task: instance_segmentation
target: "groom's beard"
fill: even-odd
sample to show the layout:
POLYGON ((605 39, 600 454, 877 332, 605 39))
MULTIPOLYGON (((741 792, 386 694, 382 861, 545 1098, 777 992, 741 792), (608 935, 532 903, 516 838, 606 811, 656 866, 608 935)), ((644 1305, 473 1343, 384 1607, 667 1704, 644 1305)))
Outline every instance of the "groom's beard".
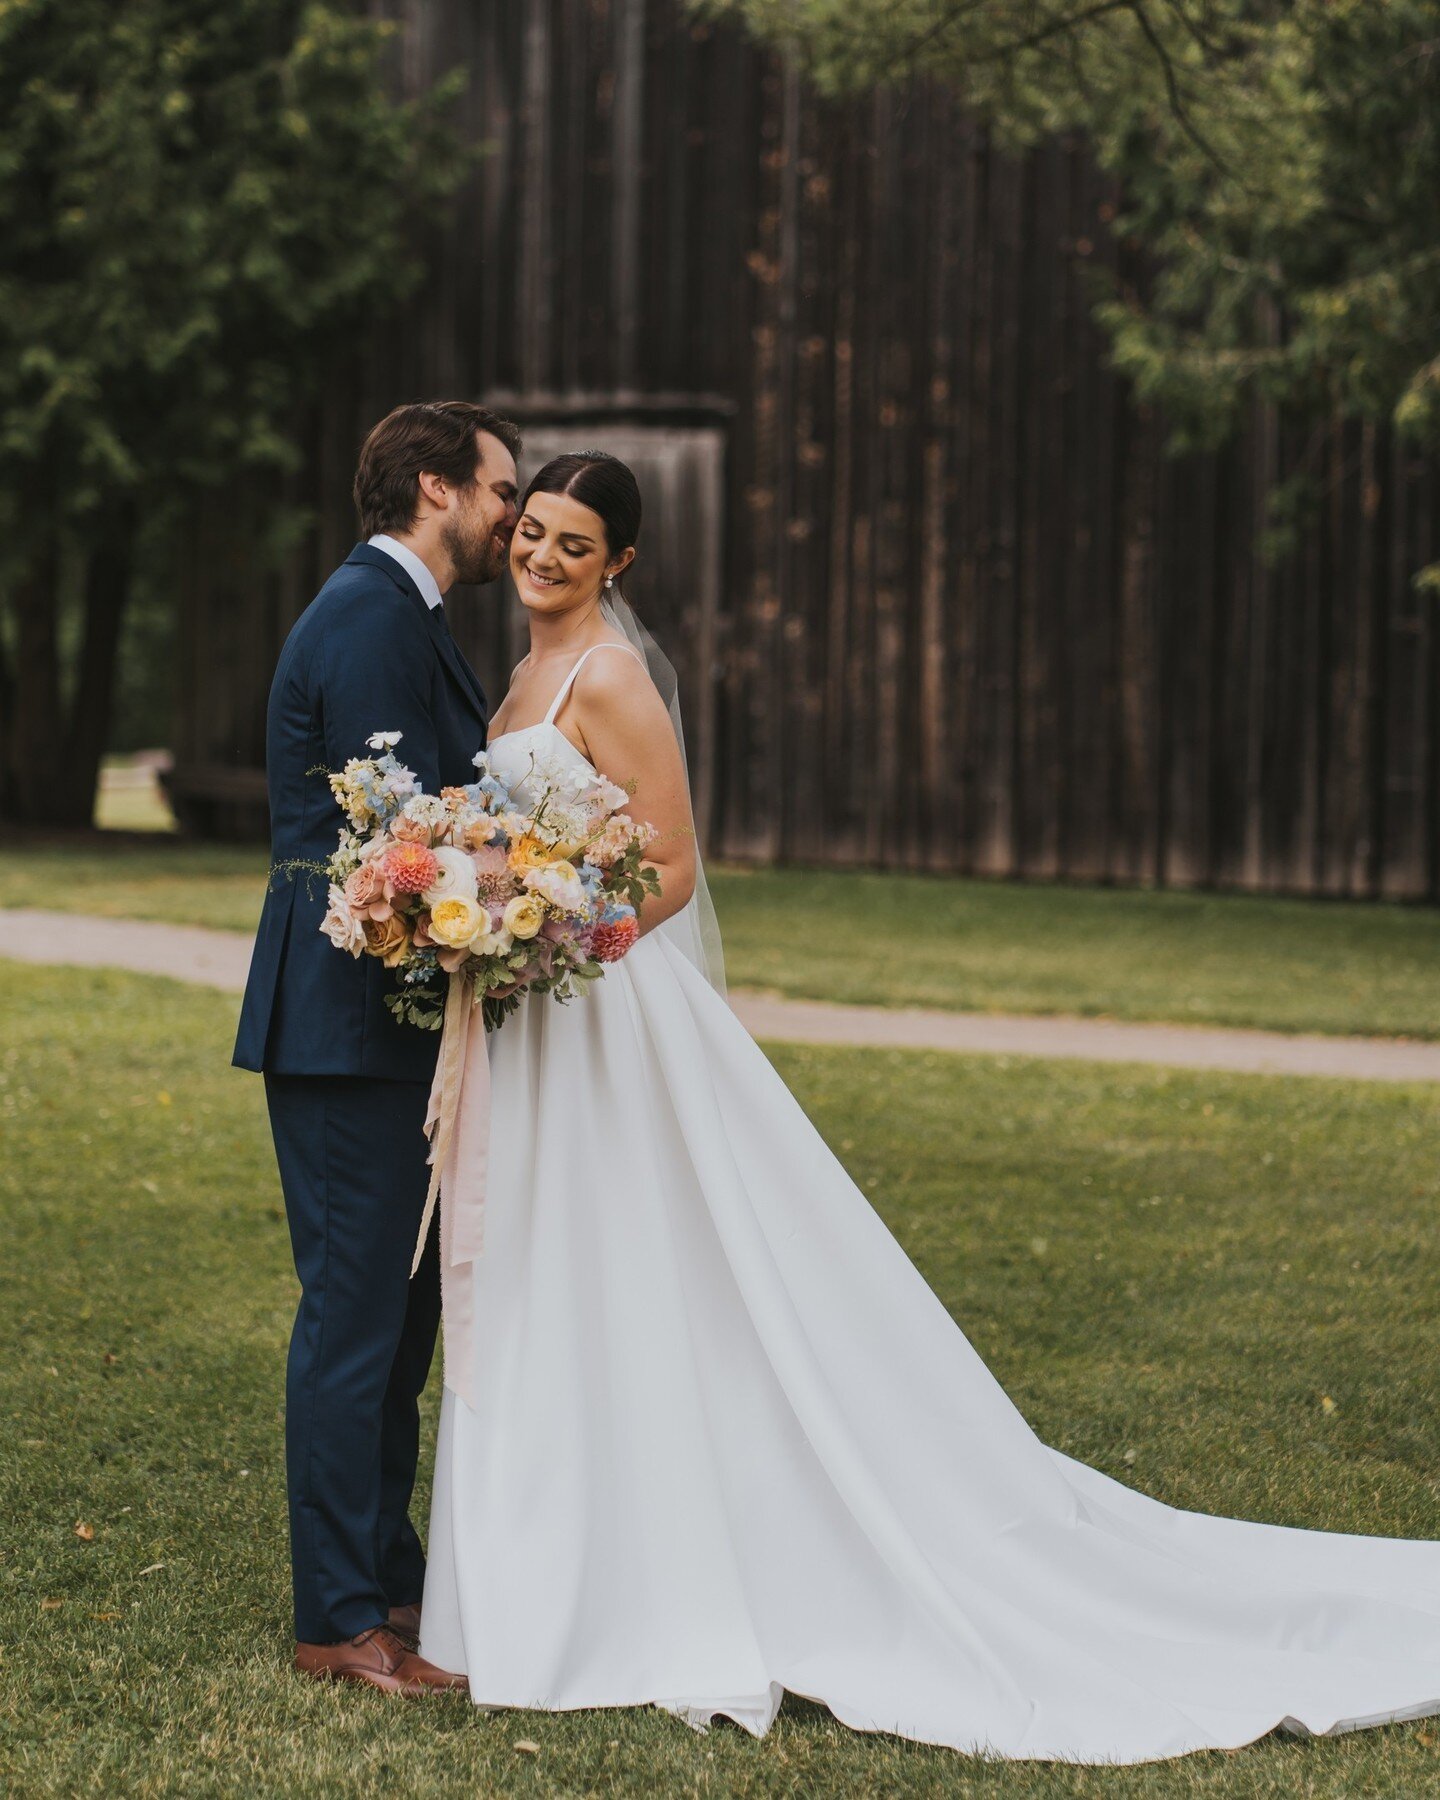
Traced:
POLYGON ((510 544, 496 532, 457 520, 448 526, 442 535, 442 541, 456 572, 456 583, 470 585, 486 585, 497 581, 508 566, 510 544))

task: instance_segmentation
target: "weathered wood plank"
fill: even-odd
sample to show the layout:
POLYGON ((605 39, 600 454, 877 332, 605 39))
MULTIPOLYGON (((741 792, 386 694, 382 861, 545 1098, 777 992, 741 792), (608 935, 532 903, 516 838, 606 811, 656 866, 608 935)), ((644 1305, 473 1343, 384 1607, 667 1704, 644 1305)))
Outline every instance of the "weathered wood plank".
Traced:
MULTIPOLYGON (((1164 422, 1134 413, 1090 315, 1092 269, 1143 282, 1144 261, 1110 232, 1119 197, 1075 144, 1007 158, 948 96, 919 86, 849 103, 822 102, 780 59, 672 0, 536 0, 525 8, 469 7, 456 0, 374 0, 371 10, 399 22, 394 79, 415 93, 456 62, 470 70, 455 121, 481 153, 462 192, 414 229, 425 276, 408 303, 336 365, 294 476, 199 509, 184 554, 181 755, 196 766, 259 766, 267 673, 287 625, 350 543, 349 476, 363 430, 395 401, 443 392, 515 393, 555 447, 589 441, 632 446, 652 502, 635 588, 686 641, 677 656, 706 749, 696 780, 715 851, 1090 880, 1149 881, 1440 899, 1440 632, 1412 574, 1435 554, 1438 470, 1376 425, 1309 433, 1259 408, 1232 450, 1163 465, 1164 422), (1297 555, 1272 567, 1263 554, 1269 493, 1302 463, 1322 473, 1325 491, 1297 555), (282 556, 266 550, 266 510, 283 501, 308 509, 314 527, 282 556), (711 427, 723 495, 676 424, 711 427)), ((523 622, 492 596, 457 596, 456 627, 492 689, 503 686, 523 622)))

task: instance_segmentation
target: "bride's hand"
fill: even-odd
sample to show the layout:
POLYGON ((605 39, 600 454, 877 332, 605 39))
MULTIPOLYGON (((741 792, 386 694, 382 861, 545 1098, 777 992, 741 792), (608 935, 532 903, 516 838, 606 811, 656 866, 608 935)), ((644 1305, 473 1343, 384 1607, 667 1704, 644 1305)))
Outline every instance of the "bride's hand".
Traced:
POLYGON ((638 822, 648 822, 658 833, 644 860, 660 874, 660 893, 647 899, 639 915, 641 936, 688 905, 695 888, 695 847, 691 808, 680 752, 668 712, 645 668, 632 656, 604 655, 588 658, 577 677, 568 705, 571 727, 582 739, 586 756, 603 775, 620 785, 635 784, 626 812, 638 822))

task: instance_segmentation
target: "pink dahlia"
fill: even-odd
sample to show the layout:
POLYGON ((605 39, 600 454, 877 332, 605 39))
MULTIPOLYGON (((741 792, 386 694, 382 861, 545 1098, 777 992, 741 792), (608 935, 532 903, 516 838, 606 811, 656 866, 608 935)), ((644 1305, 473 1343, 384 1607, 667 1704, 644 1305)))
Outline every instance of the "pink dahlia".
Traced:
POLYGON ((433 852, 426 846, 414 843, 400 843, 387 853, 384 862, 385 877, 396 892, 417 895, 434 884, 439 874, 439 863, 433 852))
POLYGON ((517 891, 517 884, 510 871, 507 852, 497 846, 484 846, 472 852, 472 860, 476 867, 479 898, 484 902, 502 902, 512 898, 517 891))
POLYGON ((632 948, 638 937, 638 920, 633 912, 626 911, 609 918, 603 918, 593 926, 591 937, 591 953, 596 960, 603 963, 618 961, 632 948))

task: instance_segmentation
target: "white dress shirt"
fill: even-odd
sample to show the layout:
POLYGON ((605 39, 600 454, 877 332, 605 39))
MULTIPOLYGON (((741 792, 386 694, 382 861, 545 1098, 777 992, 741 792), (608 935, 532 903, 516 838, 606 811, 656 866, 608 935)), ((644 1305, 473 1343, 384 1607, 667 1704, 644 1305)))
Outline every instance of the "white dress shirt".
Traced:
POLYGON ((368 539, 369 546, 379 549, 399 563, 416 584, 428 607, 432 610, 442 606, 443 598, 433 574, 421 558, 398 540, 386 534, 375 534, 368 539))

